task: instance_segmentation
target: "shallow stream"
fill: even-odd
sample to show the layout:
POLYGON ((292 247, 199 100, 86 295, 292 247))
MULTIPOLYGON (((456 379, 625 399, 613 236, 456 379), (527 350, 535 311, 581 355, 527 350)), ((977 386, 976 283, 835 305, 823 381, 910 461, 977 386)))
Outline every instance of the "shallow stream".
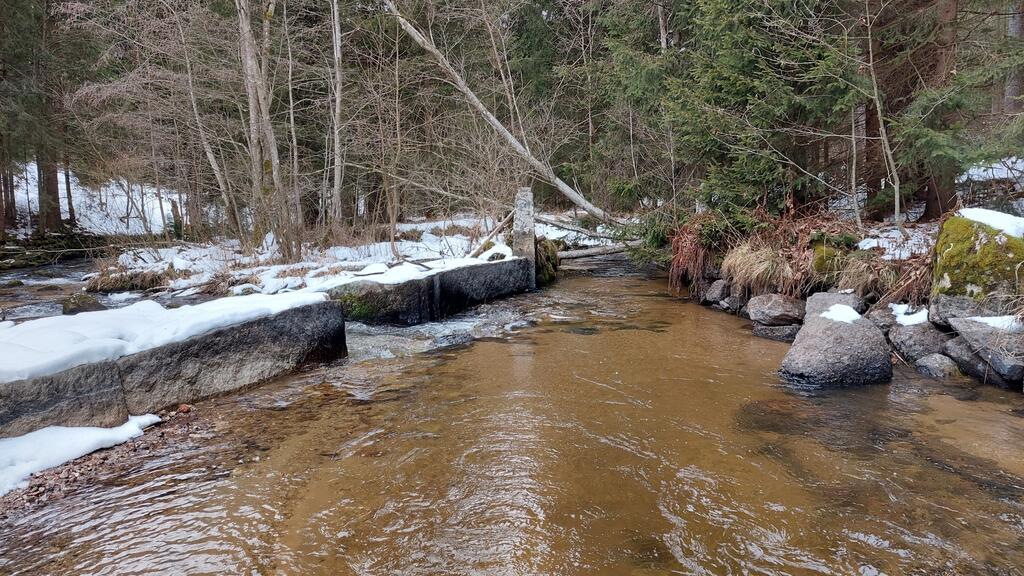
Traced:
MULTIPOLYGON (((478 312, 497 328, 471 344, 414 354, 430 331, 396 333, 365 328, 350 332, 354 357, 243 393, 200 404, 197 409, 214 427, 140 460, 127 475, 114 476, 0 527, 0 573, 7 574, 808 574, 1019 574, 1024 560, 1024 398, 964 381, 938 384, 900 368, 892 385, 800 395, 784 387, 774 373, 788 346, 752 337, 740 319, 668 297, 663 278, 564 278, 554 288, 478 312)), ((468 330, 478 337, 481 323, 462 319, 468 330)))

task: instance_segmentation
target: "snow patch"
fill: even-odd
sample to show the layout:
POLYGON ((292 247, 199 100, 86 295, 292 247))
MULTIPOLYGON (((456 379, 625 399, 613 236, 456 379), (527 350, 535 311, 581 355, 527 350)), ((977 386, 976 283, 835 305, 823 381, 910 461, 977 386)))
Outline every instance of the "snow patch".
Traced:
POLYGON ((1024 218, 1019 217, 992 210, 980 208, 963 208, 958 213, 959 215, 970 220, 987 225, 1015 237, 1019 238, 1024 237, 1024 218))
POLYGON ((52 374, 79 365, 113 359, 180 341, 225 327, 276 314, 289 309, 327 300, 324 294, 289 293, 276 295, 255 295, 223 298, 199 304, 166 309, 157 302, 146 300, 123 308, 38 319, 0 330, 0 383, 52 374))
POLYGON ((861 318, 860 314, 850 306, 842 304, 834 304, 827 310, 819 315, 820 316, 837 322, 852 323, 861 318))
POLYGON ((905 260, 916 255, 927 254, 932 251, 937 230, 937 226, 933 224, 923 224, 910 227, 905 227, 906 237, 898 229, 892 228, 887 230, 877 229, 871 230, 868 236, 858 243, 858 249, 863 250, 881 249, 883 260, 905 260))
POLYGON ((1024 174, 1024 159, 1013 157, 1009 157, 1002 160, 989 164, 981 164, 973 166, 961 175, 957 180, 961 183, 972 181, 1007 180, 1015 181, 1019 184, 1024 174))
POLYGON ((1014 316, 1000 316, 996 317, 971 317, 967 319, 984 324, 997 329, 1009 332, 1018 333, 1024 331, 1024 325, 1018 317, 1014 316))
POLYGON ((161 421, 159 416, 149 414, 141 416, 131 416, 125 424, 114 428, 53 426, 34 431, 18 437, 0 439, 0 497, 13 489, 27 487, 29 477, 33 474, 62 464, 101 449, 111 447, 142 435, 145 428, 161 421))
POLYGON ((910 326, 924 323, 928 321, 928 312, 927 308, 922 308, 910 314, 910 305, 906 304, 888 304, 896 319, 897 323, 904 326, 910 326))

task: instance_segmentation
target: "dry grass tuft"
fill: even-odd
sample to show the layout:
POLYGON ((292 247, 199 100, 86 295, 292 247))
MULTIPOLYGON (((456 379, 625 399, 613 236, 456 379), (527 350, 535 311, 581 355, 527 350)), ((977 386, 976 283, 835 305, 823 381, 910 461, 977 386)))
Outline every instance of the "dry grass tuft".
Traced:
POLYGON ((679 291, 701 278, 711 266, 711 254, 701 241, 697 227, 691 224, 687 224, 680 228, 672 239, 672 259, 670 265, 670 289, 679 291))
POLYGON ((758 246, 755 241, 747 241, 731 249, 722 261, 722 276, 730 282, 732 289, 753 295, 774 292, 786 294, 798 294, 802 288, 800 281, 801 275, 787 258, 785 252, 775 247, 763 245, 758 246))

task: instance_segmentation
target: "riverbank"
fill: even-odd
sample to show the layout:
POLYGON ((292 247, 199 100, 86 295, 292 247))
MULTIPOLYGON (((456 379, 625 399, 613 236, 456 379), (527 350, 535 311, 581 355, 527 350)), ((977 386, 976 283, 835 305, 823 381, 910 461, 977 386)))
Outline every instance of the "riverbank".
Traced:
MULTIPOLYGON (((479 572, 617 574, 640 570, 729 572, 852 573, 873 569, 894 575, 945 566, 951 573, 1011 572, 1022 559, 1011 543, 1019 534, 1021 472, 1012 439, 1024 437, 1024 397, 966 381, 931 381, 897 366, 892 385, 797 395, 774 375, 788 346, 749 335, 744 320, 670 297, 661 278, 569 276, 551 288, 472 311, 501 330, 465 346, 390 357, 357 356, 276 380, 257 389, 198 403, 192 411, 155 428, 138 442, 165 429, 172 440, 130 453, 123 468, 20 512, 14 511, 0 525, 0 571, 19 573, 185 570, 398 573, 479 572), (524 322, 506 332, 500 327, 513 320, 524 322)), ((415 328, 366 327, 379 342, 406 341, 415 328)), ((438 332, 417 341, 445 340, 438 332)), ((469 315, 436 326, 471 320, 469 315)))
POLYGON ((811 218, 779 223, 779 227, 737 242, 730 248, 715 254, 697 240, 698 229, 683 229, 674 244, 673 279, 677 286, 686 283, 697 302, 750 319, 754 335, 794 343, 780 367, 781 378, 794 385, 816 387, 854 386, 889 382, 892 362, 905 364, 932 378, 949 378, 964 374, 986 383, 1020 392, 1024 378, 1024 324, 1020 322, 1022 285, 1017 274, 1024 252, 1024 218, 978 208, 967 208, 949 216, 940 224, 908 231, 871 231, 876 236, 859 239, 839 222, 811 218))

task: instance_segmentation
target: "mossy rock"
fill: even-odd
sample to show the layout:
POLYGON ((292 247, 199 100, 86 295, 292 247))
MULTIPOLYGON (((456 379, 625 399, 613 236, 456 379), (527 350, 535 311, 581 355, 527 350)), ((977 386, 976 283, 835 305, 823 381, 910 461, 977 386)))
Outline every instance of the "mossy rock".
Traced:
POLYGON ((832 274, 841 270, 843 266, 843 252, 826 244, 822 243, 814 246, 813 253, 813 260, 812 264, 814 271, 820 274, 832 274))
POLYGON ((94 297, 90 295, 82 293, 77 293, 70 296, 62 302, 62 313, 65 315, 74 315, 79 313, 105 310, 108 308, 102 304, 94 297))
POLYGON ((982 303, 1005 299, 1021 293, 1021 282, 1017 279, 1018 268, 1024 260, 1024 240, 1006 234, 992 227, 957 216, 948 219, 943 225, 936 243, 932 289, 932 296, 940 295, 968 296, 982 303))
POLYGON ((558 255, 559 248, 557 243, 542 237, 536 240, 536 283, 538 287, 550 284, 556 280, 559 262, 558 255))

